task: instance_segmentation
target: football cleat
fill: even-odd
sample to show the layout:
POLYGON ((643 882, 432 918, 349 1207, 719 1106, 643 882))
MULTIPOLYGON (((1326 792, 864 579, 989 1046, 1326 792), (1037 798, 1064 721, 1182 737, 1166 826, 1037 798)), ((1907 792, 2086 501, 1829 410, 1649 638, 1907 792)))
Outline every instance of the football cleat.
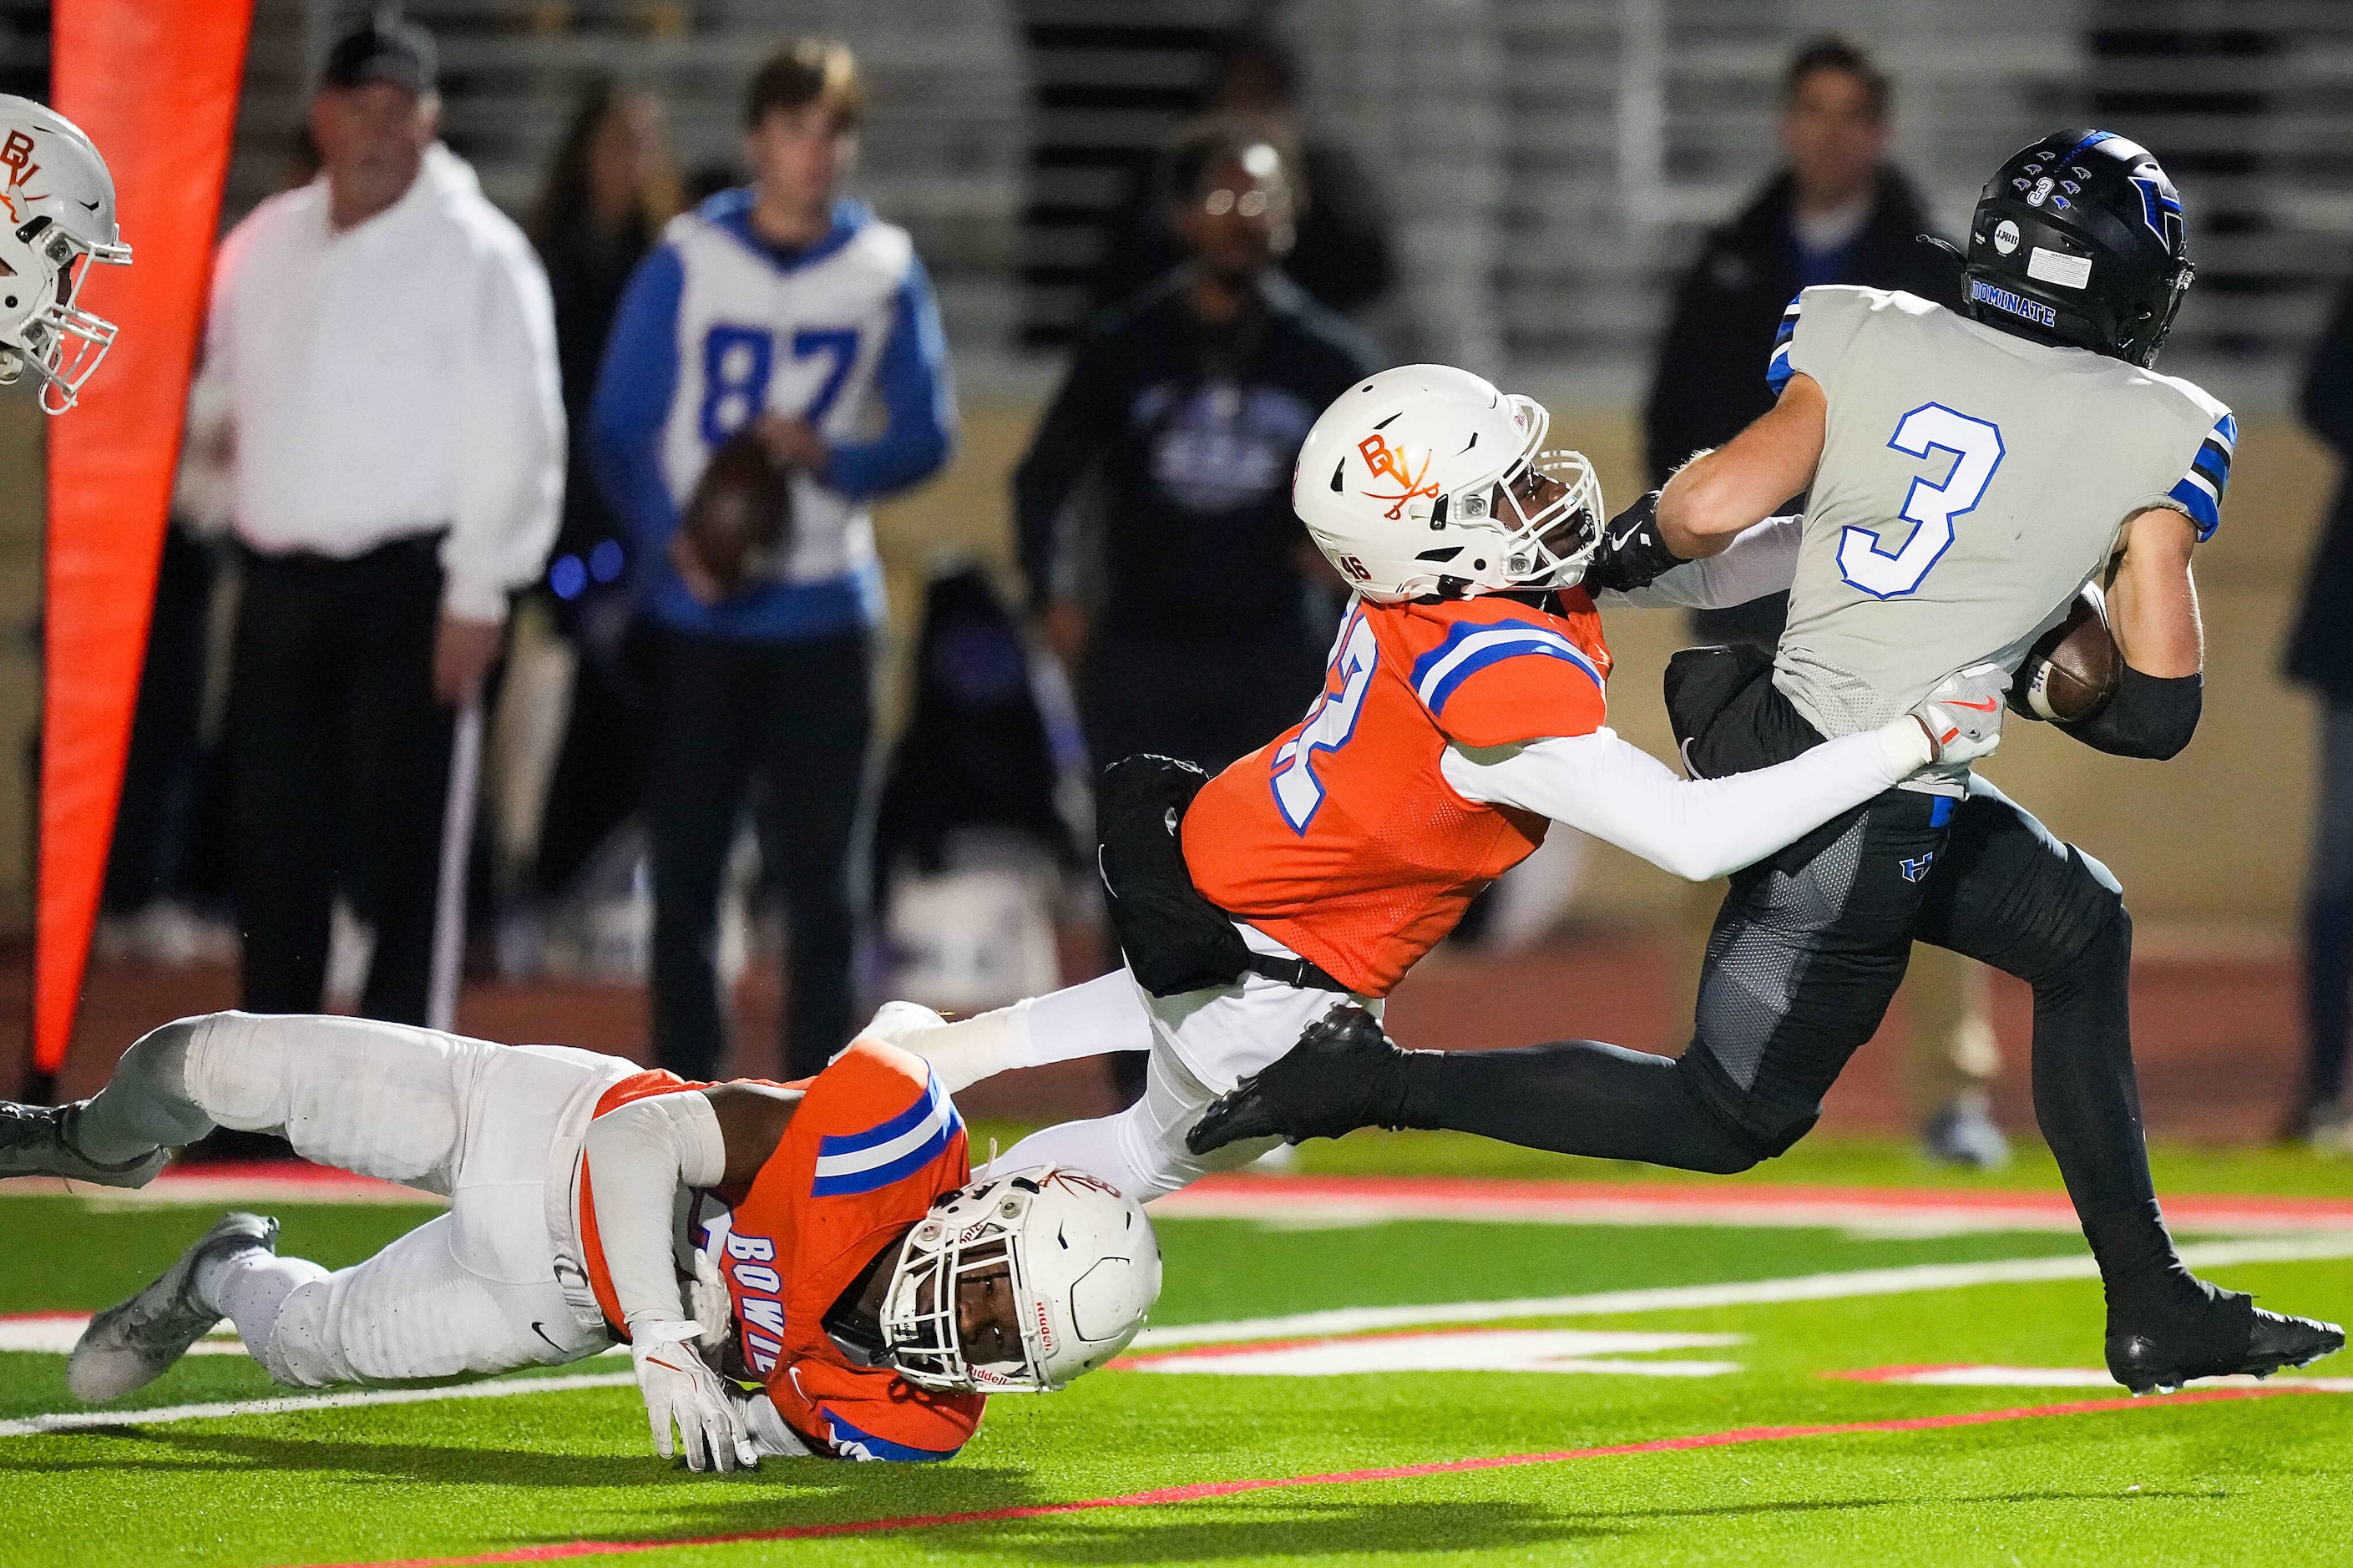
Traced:
POLYGON ((74 1126, 87 1100, 55 1108, 0 1101, 0 1177, 44 1175, 126 1188, 142 1187, 167 1164, 170 1151, 160 1148, 142 1157, 113 1164, 102 1163, 82 1154, 73 1142, 74 1126))
POLYGON ((2136 1394, 2173 1392, 2196 1378, 2232 1375, 2267 1377, 2283 1369, 2301 1367, 2342 1349, 2345 1336, 2337 1325, 2261 1310, 2245 1293, 2214 1290, 2208 1309, 2188 1322, 2152 1332, 2110 1332, 2105 1354, 2112 1376, 2136 1394))
POLYGON ((1276 1137, 1294 1142, 1315 1137, 1337 1138, 1359 1127, 1389 1123, 1403 1091, 1403 1068, 1409 1054, 1388 1040, 1377 1019, 1361 1005, 1343 1002, 1304 1030, 1299 1042, 1287 1054, 1213 1101, 1187 1135, 1187 1150, 1199 1156, 1240 1141, 1276 1137))
POLYGON ((275 1218, 234 1212, 216 1223, 155 1281, 128 1300, 93 1317, 68 1359, 67 1382, 70 1393, 86 1403, 98 1404, 118 1399, 151 1383, 174 1364, 221 1319, 221 1312, 197 1296, 196 1276, 205 1262, 257 1247, 274 1254, 280 1226, 275 1218))

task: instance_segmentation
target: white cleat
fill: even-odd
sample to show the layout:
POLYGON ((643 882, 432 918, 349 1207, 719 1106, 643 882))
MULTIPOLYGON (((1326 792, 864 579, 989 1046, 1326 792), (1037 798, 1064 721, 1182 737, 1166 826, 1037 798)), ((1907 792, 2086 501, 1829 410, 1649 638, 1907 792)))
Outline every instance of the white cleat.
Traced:
POLYGON ((280 1226, 277 1219, 244 1213, 227 1215, 153 1283, 125 1301, 94 1317, 68 1359, 67 1380, 69 1392, 86 1403, 98 1404, 118 1399, 149 1384, 165 1372, 220 1320, 220 1312, 196 1297, 195 1279, 200 1265, 210 1259, 257 1247, 274 1254, 280 1226))
POLYGON ((49 1176, 123 1188, 141 1188, 168 1163, 169 1151, 159 1148, 149 1154, 116 1164, 100 1163, 81 1153, 73 1142, 74 1127, 87 1100, 56 1108, 0 1101, 0 1178, 21 1176, 49 1176))
POLYGON ((908 1037, 919 1031, 944 1026, 946 1019, 934 1010, 909 1001, 894 1000, 884 1003, 860 1034, 862 1037, 872 1038, 894 1046, 902 1046, 908 1037))

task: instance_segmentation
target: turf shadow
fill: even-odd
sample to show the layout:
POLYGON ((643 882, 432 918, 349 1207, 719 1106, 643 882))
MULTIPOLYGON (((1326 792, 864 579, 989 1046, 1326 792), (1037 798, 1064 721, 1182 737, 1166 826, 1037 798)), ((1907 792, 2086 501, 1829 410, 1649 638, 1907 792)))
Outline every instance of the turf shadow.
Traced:
MULTIPOLYGON (((343 1478, 562 1489, 642 1486, 691 1478, 683 1464, 646 1454, 586 1455, 459 1446, 395 1444, 128 1427, 90 1432, 146 1448, 90 1458, 0 1459, 0 1471, 266 1470, 279 1474, 330 1472, 343 1478)), ((757 1471, 725 1477, 692 1478, 694 1485, 762 1487, 765 1495, 745 1499, 740 1506, 691 1507, 663 1513, 663 1535, 720 1533, 776 1528, 776 1492, 838 1495, 853 1501, 871 1494, 885 1512, 908 1512, 907 1467, 857 1467, 826 1459, 771 1460, 757 1471), (896 1488, 879 1488, 866 1470, 885 1469, 900 1478, 896 1488)), ((923 1468, 922 1510, 949 1511, 1017 1506, 1031 1500, 1027 1473, 1018 1469, 959 1465, 951 1469, 923 1468)))
POLYGON ((927 1536, 934 1550, 966 1550, 1000 1557, 1011 1551, 1032 1562, 1097 1565, 1379 1553, 1443 1552, 1537 1548, 1620 1538, 1645 1524, 1811 1513, 1836 1513, 1900 1507, 2172 1500, 2210 1500, 2221 1494, 2202 1489, 2160 1490, 2131 1494, 2054 1489, 1932 1500, 1914 1496, 1807 1500, 1687 1507, 1561 1511, 1514 1501, 1219 1502, 1157 1510, 1148 1528, 1113 1515, 1071 1515, 988 1524, 984 1534, 927 1536))

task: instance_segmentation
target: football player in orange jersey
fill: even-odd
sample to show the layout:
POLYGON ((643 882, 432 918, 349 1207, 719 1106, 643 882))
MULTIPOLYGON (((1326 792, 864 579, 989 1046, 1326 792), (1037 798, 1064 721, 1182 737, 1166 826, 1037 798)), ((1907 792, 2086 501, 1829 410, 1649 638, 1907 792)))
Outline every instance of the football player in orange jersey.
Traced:
MULTIPOLYGON (((962 1119, 925 1063, 869 1034, 804 1082, 694 1084, 610 1057, 556 1047, 507 1047, 415 1027, 349 1018, 218 1014, 175 1022, 136 1041, 98 1096, 62 1109, 0 1103, 0 1176, 43 1174, 121 1186, 142 1186, 180 1146, 219 1126, 284 1135, 305 1158, 446 1195, 450 1208, 361 1264, 336 1271, 275 1253, 277 1221, 248 1213, 227 1215, 149 1288, 92 1320, 67 1364, 69 1389, 96 1404, 150 1384, 224 1316, 273 1379, 295 1386, 406 1382, 570 1362, 628 1341, 659 1454, 672 1456, 674 1426, 691 1468, 725 1469, 778 1454, 903 1461, 949 1458, 977 1426, 988 1393, 1052 1390, 1110 1359, 1134 1337, 1160 1287, 1157 1242, 1138 1206, 1081 1171, 1006 1166, 972 1182, 962 1119)), ((892 1017, 936 1026, 937 1016, 893 1004, 892 1017)))
MULTIPOLYGON (((1609 657, 1593 600, 1578 584, 1604 515, 1598 482, 1580 454, 1546 451, 1546 411, 1461 370, 1422 364, 1379 373, 1337 398, 1308 434, 1293 476, 1293 508, 1356 596, 1335 638, 1324 691, 1298 725, 1191 793, 1136 759, 1110 770, 1104 808, 1106 868, 1128 970, 953 1025, 903 1029, 899 1042, 932 1062, 953 1089, 1005 1068, 1124 1048, 1152 1052, 1145 1096, 1121 1115, 1049 1129, 1015 1146, 1004 1164, 1059 1163, 1091 1171, 1143 1202, 1260 1154, 1275 1141, 1246 1141, 1196 1157, 1185 1136, 1211 1100, 1290 1050, 1303 1030, 1348 999, 1372 1010, 1486 884, 1532 851, 1550 821, 1565 822, 1692 879, 1710 879, 1761 858, 1933 763, 1955 763, 1989 753, 1999 741, 2000 672, 1989 666, 1958 672, 1894 722, 1820 746, 1780 765, 1722 779, 1684 781, 1606 727, 1609 657), (1148 872, 1163 824, 1178 836, 1157 879, 1148 872)), ((1682 566, 1619 602, 1689 607, 1739 603, 1788 581, 1797 520, 1769 520, 1716 555, 1682 566)))

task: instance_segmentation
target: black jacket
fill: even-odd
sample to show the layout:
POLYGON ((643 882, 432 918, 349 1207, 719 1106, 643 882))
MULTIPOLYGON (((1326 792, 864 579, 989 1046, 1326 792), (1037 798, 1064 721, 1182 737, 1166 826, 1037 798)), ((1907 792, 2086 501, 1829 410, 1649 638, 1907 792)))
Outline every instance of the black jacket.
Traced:
MULTIPOLYGON (((1661 482, 1695 451, 1723 444, 1773 405, 1764 374, 1778 322, 1799 286, 1790 226, 1794 184, 1786 173, 1770 183, 1740 216, 1710 235, 1678 289, 1645 410, 1645 451, 1651 484, 1661 482)), ((1916 193, 1902 173, 1883 168, 1876 205, 1855 243, 1847 283, 1902 290, 1957 309, 1962 283, 1957 259, 1918 239, 1934 231, 1916 193)))
MULTIPOLYGON (((2333 700, 2353 700, 2353 466, 2340 484, 2307 576, 2305 601, 2286 652, 2285 668, 2290 679, 2313 686, 2333 700)), ((2309 362, 2298 407, 2305 424, 2342 459, 2353 464, 2353 282, 2338 295, 2328 328, 2316 346, 2309 362)))
POLYGON ((1060 526, 1066 502, 1092 471, 1102 505, 1105 634, 1160 641, 1214 642, 1285 636, 1299 629, 1302 595, 1294 552, 1306 536, 1292 510, 1289 485, 1299 448, 1314 420, 1339 393, 1380 364, 1367 343, 1346 321, 1278 273, 1261 277, 1258 300, 1229 328, 1209 328, 1190 309, 1181 269, 1103 318, 1082 342, 1014 478, 1013 491, 1020 556, 1036 608, 1065 575, 1059 564, 1072 544, 1060 526))

